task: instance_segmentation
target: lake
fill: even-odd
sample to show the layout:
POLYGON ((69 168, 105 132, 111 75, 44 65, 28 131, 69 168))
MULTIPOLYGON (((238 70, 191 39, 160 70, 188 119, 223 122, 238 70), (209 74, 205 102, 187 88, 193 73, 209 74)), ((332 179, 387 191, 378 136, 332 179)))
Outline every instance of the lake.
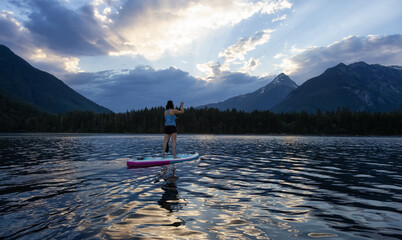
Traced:
POLYGON ((0 238, 11 239, 402 239, 402 138, 392 137, 261 136, 203 135, 178 135, 178 153, 197 152, 203 157, 195 161, 175 164, 176 183, 170 185, 157 176, 165 167, 159 166, 147 168, 129 169, 125 165, 129 157, 161 154, 163 135, 51 134, 1 134, 0 139, 0 238))

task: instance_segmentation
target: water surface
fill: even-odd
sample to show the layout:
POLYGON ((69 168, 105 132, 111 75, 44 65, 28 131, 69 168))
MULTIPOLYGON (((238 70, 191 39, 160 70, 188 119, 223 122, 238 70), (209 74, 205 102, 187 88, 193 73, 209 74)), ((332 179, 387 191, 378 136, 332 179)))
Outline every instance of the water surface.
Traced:
POLYGON ((27 134, 8 135, 2 134, 0 140, 0 238, 15 239, 215 239, 402 239, 402 158, 402 138, 374 137, 243 136, 195 135, 178 135, 178 152, 200 152, 202 160, 177 164, 175 174, 178 178, 175 184, 169 186, 164 180, 154 183, 162 167, 126 169, 126 159, 134 156, 160 154, 162 139, 161 135, 27 134))

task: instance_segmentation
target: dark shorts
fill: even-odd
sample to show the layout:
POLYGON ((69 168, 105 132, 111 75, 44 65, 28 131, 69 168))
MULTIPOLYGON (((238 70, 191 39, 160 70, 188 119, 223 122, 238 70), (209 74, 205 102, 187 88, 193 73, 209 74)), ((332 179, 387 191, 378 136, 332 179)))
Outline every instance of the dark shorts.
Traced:
POLYGON ((177 133, 177 131, 176 126, 168 125, 170 126, 165 126, 165 134, 170 134, 177 133))

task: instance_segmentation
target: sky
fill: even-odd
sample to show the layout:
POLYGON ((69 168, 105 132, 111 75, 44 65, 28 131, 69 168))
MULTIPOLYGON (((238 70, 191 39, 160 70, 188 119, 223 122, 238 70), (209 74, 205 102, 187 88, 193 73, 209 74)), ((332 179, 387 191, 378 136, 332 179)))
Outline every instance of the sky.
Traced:
POLYGON ((166 105, 167 100, 172 100, 177 106, 182 100, 186 107, 195 106, 222 101, 234 96, 251 92, 269 83, 274 77, 283 72, 299 85, 311 78, 340 63, 348 64, 359 61, 364 61, 370 64, 395 65, 402 66, 402 0, 193 0, 1 0, 0 5, 0 43, 8 47, 35 67, 53 74, 69 86, 91 100, 116 112, 120 112, 166 105))

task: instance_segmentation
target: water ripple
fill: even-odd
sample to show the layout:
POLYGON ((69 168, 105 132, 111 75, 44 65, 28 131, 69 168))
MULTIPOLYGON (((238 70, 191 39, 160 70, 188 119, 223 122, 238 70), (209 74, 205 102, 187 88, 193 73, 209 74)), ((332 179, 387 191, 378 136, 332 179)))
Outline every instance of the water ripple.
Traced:
POLYGON ((99 239, 290 239, 332 238, 351 239, 402 239, 402 181, 401 170, 402 143, 401 138, 359 137, 245 136, 180 135, 178 141, 178 152, 199 152, 203 159, 176 165, 176 183, 155 182, 162 167, 127 169, 125 163, 127 159, 139 153, 150 155, 159 154, 162 137, 158 135, 39 134, 0 135, 0 238, 11 239, 99 239))

